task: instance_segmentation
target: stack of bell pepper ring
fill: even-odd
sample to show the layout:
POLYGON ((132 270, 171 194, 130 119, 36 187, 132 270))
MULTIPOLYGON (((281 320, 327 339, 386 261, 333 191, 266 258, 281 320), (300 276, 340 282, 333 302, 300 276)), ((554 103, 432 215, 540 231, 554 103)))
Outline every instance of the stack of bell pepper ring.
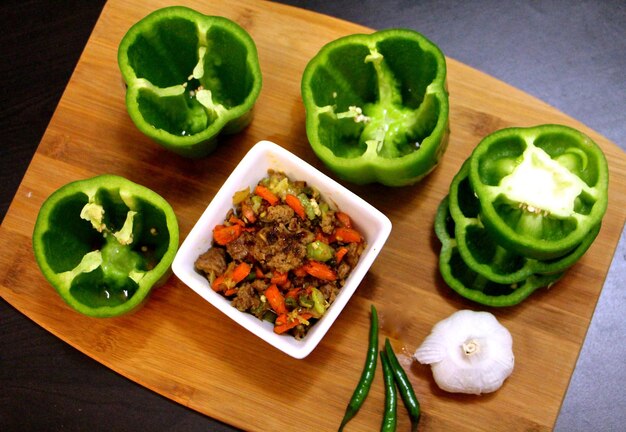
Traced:
POLYGON ((566 270, 580 259, 590 246, 599 232, 608 201, 608 166, 603 152, 589 137, 574 129, 560 125, 543 125, 535 127, 502 129, 484 138, 461 167, 451 182, 448 195, 441 202, 435 220, 435 232, 442 245, 439 258, 440 273, 447 284, 463 297, 488 306, 511 306, 519 303, 539 288, 549 286, 559 280, 566 270))

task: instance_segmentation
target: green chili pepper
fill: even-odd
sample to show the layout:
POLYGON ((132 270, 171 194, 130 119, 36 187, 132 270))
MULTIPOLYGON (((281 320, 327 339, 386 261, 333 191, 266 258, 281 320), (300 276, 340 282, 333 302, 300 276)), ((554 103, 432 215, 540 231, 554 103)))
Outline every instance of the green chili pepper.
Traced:
POLYGON ((394 373, 387 355, 385 351, 381 349, 380 354, 384 380, 385 390, 385 405, 381 427, 381 432, 392 432, 396 430, 397 422, 397 400, 396 387, 394 381, 394 373))
POLYGON ((255 43, 247 32, 235 22, 223 17, 205 15, 185 7, 173 6, 156 10, 132 26, 121 41, 118 51, 118 65, 127 85, 126 104, 129 115, 139 130, 168 149, 187 157, 203 157, 215 149, 218 135, 237 133, 252 120, 252 109, 261 90, 262 78, 255 43))
POLYGON ((44 275, 65 301, 77 311, 89 316, 100 317, 110 317, 122 315, 136 309, 146 300, 152 288, 163 283, 170 273, 170 266, 178 249, 179 231, 176 215, 170 205, 158 193, 122 177, 111 175, 101 175, 88 179, 72 182, 56 190, 41 206, 33 232, 32 240, 36 261, 44 275))
POLYGON ((372 304, 371 309, 369 343, 364 367, 360 379, 348 405, 343 419, 338 430, 340 432, 344 429, 345 425, 355 416, 367 397, 374 378, 377 364, 378 350, 378 317, 376 309, 372 304))
POLYGON ((447 148, 449 103, 446 87, 446 60, 440 49, 423 35, 409 29, 388 29, 368 34, 349 35, 327 43, 307 65, 302 76, 301 89, 303 102, 306 110, 306 132, 312 148, 318 157, 341 178, 359 184, 377 182, 390 186, 401 186, 418 182, 436 167, 447 148))
POLYGON ((470 158, 469 176, 472 187, 481 205, 481 221, 499 244, 526 257, 545 260, 559 258, 574 250, 601 221, 606 210, 608 199, 608 168, 606 158, 602 151, 589 137, 574 129, 560 125, 543 125, 529 128, 508 128, 497 131, 484 138, 475 148, 470 158))
POLYGON ((330 260, 334 256, 335 252, 333 248, 327 244, 321 241, 317 240, 310 243, 306 246, 307 257, 314 260, 323 262, 330 260))
POLYGON ((391 346, 389 339, 387 338, 385 342, 385 352, 394 376, 395 381, 406 408, 409 414, 412 426, 411 430, 416 432, 420 417, 420 405, 413 388, 404 370, 400 364, 391 346))

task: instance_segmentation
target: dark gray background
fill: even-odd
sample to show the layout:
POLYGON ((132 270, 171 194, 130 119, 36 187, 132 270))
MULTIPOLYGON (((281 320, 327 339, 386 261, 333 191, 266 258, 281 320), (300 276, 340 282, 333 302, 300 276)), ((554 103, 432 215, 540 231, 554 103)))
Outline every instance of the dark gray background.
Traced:
MULTIPOLYGON (((375 28, 406 27, 419 31, 439 45, 445 54, 502 80, 546 102, 601 133, 625 150, 626 146, 626 4, 623 0, 547 1, 375 1, 371 0, 319 1, 282 1, 375 28)), ((148 430, 157 431, 234 430, 161 397, 108 370, 35 325, 0 298, 0 430, 93 430, 148 430)), ((0 218, 3 218, 105 1, 101 0, 50 2, 40 0, 0 2, 0 74, 2 78, 0 114, 0 218)), ((623 232, 555 428, 556 431, 624 431, 626 423, 625 315, 626 240, 623 232)))

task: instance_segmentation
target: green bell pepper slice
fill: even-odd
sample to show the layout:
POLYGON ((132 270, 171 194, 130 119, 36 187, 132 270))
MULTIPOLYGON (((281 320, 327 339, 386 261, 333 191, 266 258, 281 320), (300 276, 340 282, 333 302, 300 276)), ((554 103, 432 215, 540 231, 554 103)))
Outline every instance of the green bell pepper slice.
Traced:
POLYGON ((127 84, 126 103, 128 113, 139 130, 166 148, 186 157, 203 157, 215 150, 219 134, 231 134, 239 132, 252 121, 253 107, 262 87, 262 77, 255 43, 248 33, 236 23, 224 17, 204 15, 186 7, 172 6, 157 10, 133 25, 122 39, 118 49, 118 64, 124 80, 127 84))
POLYGON ((164 282, 170 273, 170 266, 178 249, 179 235, 178 223, 174 211, 165 199, 150 189, 115 175, 101 175, 89 179, 72 182, 58 189, 46 199, 39 211, 32 237, 32 242, 36 261, 45 277, 67 303, 78 312, 95 317, 114 317, 130 312, 141 306, 153 287, 164 282))
POLYGON ((378 183, 389 186, 402 186, 418 182, 435 168, 447 148, 449 131, 449 104, 446 86, 446 64, 444 55, 436 45, 417 32, 406 29, 390 29, 368 34, 349 35, 328 43, 308 63, 302 76, 301 91, 306 114, 306 133, 312 149, 325 165, 343 179, 357 184, 378 183))
POLYGON ((470 160, 467 159, 451 182, 449 193, 449 211, 454 221, 456 246, 461 257, 468 268, 494 282, 502 284, 510 284, 523 281, 535 274, 551 274, 563 272, 578 261, 592 244, 600 230, 601 224, 596 225, 575 249, 561 257, 550 260, 538 260, 529 258, 507 249, 498 243, 497 239, 483 225, 480 215, 481 205, 472 188, 469 178, 470 160))
POLYGON ((594 229, 601 221, 606 211, 608 199, 608 168, 606 159, 602 151, 589 137, 574 129, 561 125, 542 125, 536 127, 502 129, 484 138, 474 150, 471 156, 469 176, 473 190, 481 203, 481 220, 487 229, 501 245, 522 255, 541 260, 562 257, 577 247, 594 229))
POLYGON ((464 298, 486 306, 501 307, 513 306, 520 303, 538 289, 544 287, 549 287, 560 279, 564 273, 544 274, 532 274, 522 281, 511 283, 501 283, 495 282, 476 272, 467 265, 460 253, 457 240, 455 236, 455 222, 449 211, 449 197, 445 196, 438 208, 435 220, 435 232, 441 243, 441 249, 439 257, 439 265, 440 273, 447 285, 464 298))

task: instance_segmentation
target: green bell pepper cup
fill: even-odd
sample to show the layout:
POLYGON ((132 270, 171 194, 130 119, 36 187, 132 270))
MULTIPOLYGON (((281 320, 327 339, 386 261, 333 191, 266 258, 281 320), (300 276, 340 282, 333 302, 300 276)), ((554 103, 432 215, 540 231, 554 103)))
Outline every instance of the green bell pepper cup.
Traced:
POLYGON ((143 304, 153 287, 163 283, 170 274, 170 266, 178 249, 179 233, 177 219, 173 210, 166 200, 152 190, 121 177, 112 175, 103 175, 70 183, 56 190, 41 206, 32 235, 32 242, 36 261, 45 277, 67 304, 82 314, 94 317, 114 317, 133 311, 143 304))
POLYGON ((449 131, 449 105, 446 87, 446 64, 444 55, 436 45, 417 32, 406 29, 389 29, 367 35, 357 34, 344 37, 328 43, 306 64, 301 83, 301 91, 306 114, 306 133, 312 149, 325 165, 341 178, 355 184, 379 183, 389 186, 400 186, 412 184, 421 180, 436 167, 447 147, 449 131))
POLYGON ((237 133, 250 123, 253 115, 253 107, 260 93, 262 82, 261 72, 255 43, 247 32, 235 22, 223 17, 205 15, 185 7, 173 6, 156 10, 131 27, 121 41, 118 50, 118 64, 127 87, 126 104, 130 117, 139 130, 166 148, 183 156, 197 158, 206 156, 216 149, 218 135, 237 133))
POLYGON ((549 287, 556 282, 563 276, 563 272, 543 275, 539 274, 533 274, 518 282, 510 283, 499 283, 491 280, 469 267, 459 252, 459 246, 455 234, 455 222, 449 211, 449 199, 447 195, 441 202, 438 208, 435 220, 435 232, 441 243, 441 249, 439 257, 439 269, 442 277, 447 285, 464 298, 483 305, 495 307, 507 307, 517 305, 538 289, 544 287, 549 287))
POLYGON ((559 258, 571 252, 599 225, 606 211, 608 200, 608 168, 606 159, 602 151, 589 137, 570 127, 559 125, 543 125, 535 127, 502 129, 484 138, 477 146, 471 155, 469 176, 472 188, 481 204, 481 221, 497 242, 508 249, 530 258, 545 260, 559 258))
POLYGON ((449 210, 455 225, 455 232, 456 246, 462 259, 470 270, 479 274, 494 282, 502 284, 510 284, 523 281, 535 274, 551 274, 563 272, 578 261, 592 244, 600 230, 601 224, 596 225, 574 250, 561 257, 550 260, 538 260, 526 257, 499 244, 497 240, 484 226, 480 215, 481 205, 472 188, 469 179, 470 160, 468 158, 452 180, 449 191, 449 210))

